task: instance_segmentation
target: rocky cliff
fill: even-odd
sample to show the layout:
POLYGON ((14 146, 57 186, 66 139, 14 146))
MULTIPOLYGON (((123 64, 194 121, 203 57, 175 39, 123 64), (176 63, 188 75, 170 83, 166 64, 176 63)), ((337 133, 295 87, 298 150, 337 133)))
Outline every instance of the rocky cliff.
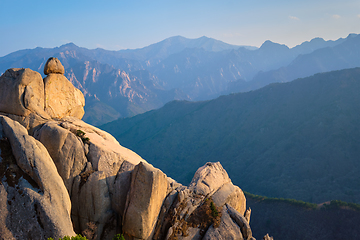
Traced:
POLYGON ((250 211, 246 209, 246 199, 241 189, 233 185, 228 175, 219 162, 209 163, 198 169, 189 186, 183 186, 167 176, 130 150, 123 147, 109 134, 82 121, 85 102, 82 93, 72 85, 64 75, 64 68, 58 59, 50 57, 44 68, 44 73, 48 76, 43 79, 39 73, 28 69, 9 69, 0 78, 0 239, 46 239, 51 237, 56 239, 81 233, 90 239, 112 239, 115 234, 122 233, 126 239, 253 239, 250 224, 250 211))

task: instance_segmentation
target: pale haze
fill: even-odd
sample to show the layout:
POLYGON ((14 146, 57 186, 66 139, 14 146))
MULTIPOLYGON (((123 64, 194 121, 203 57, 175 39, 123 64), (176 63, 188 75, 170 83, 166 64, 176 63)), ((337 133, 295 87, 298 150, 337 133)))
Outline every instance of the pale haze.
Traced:
POLYGON ((141 48, 169 37, 179 35, 189 38, 197 38, 203 36, 214 38, 231 44, 242 45, 260 46, 264 41, 269 40, 292 47, 316 37, 321 37, 327 40, 335 40, 341 37, 345 37, 350 33, 360 33, 360 0, 303 0, 299 1, 285 0, 254 0, 240 1, 224 0, 220 1, 206 0, 190 1, 186 0, 178 1, 171 0, 163 1, 129 1, 117 0, 95 1, 42 1, 14 0, 10 1, 0 0, 0 57, 18 50, 39 47, 55 47, 72 42, 79 46, 91 49, 98 48, 113 50, 141 48))

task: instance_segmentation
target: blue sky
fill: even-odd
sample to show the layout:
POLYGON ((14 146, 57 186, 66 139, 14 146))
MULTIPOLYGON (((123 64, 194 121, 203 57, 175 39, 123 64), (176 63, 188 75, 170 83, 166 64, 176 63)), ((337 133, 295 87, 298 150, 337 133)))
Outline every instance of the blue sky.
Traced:
POLYGON ((168 0, 164 1, 148 0, 114 0, 94 1, 90 0, 54 1, 22 0, 0 0, 0 56, 22 49, 40 47, 56 47, 72 41, 79 46, 92 49, 97 47, 112 50, 140 48, 162 40, 169 37, 179 35, 189 38, 197 38, 203 36, 214 38, 231 44, 260 46, 266 39, 292 47, 315 37, 334 40, 346 36, 350 33, 360 33, 360 0, 245 0, 206 0, 168 0))

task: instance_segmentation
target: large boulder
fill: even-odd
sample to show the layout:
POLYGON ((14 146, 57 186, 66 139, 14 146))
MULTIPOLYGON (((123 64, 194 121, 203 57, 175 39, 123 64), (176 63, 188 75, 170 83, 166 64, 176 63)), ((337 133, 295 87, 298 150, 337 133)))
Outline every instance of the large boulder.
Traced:
POLYGON ((61 63, 57 58, 50 58, 45 65, 44 72, 48 76, 43 79, 39 73, 30 69, 16 68, 8 69, 0 78, 0 111, 9 117, 19 122, 31 132, 35 127, 42 124, 51 118, 56 119, 60 119, 68 116, 72 116, 81 119, 84 114, 85 99, 81 91, 73 86, 73 85, 64 75, 64 68, 61 63))
POLYGON ((50 73, 59 74, 64 74, 65 72, 64 68, 59 59, 54 57, 52 57, 48 59, 44 67, 44 74, 47 75, 52 74, 50 73))
POLYGON ((222 206, 226 204, 226 203, 230 205, 235 209, 241 214, 244 214, 246 209, 246 199, 244 194, 242 190, 237 186, 234 186, 231 182, 225 184, 221 187, 212 195, 212 199, 217 206, 222 206))
POLYGON ((71 193, 71 189, 73 181, 73 178, 80 174, 83 170, 87 161, 84 145, 83 141, 67 128, 67 125, 64 123, 60 123, 56 121, 48 121, 39 128, 35 130, 34 135, 45 146, 53 160, 55 164, 60 175, 64 181, 69 193, 71 193))
POLYGON ((46 149, 41 143, 30 136, 25 128, 15 121, 0 115, 0 136, 1 146, 0 177, 1 181, 0 188, 0 236, 4 239, 46 239, 50 237, 59 238, 67 235, 71 236, 75 235, 70 217, 71 202, 64 184, 57 171, 56 167, 46 149))
POLYGON ((30 70, 32 69, 17 68, 13 68, 7 70, 0 78, 0 112, 2 112, 25 117, 29 116, 31 113, 39 115, 40 117, 48 119, 49 115, 44 112, 44 84, 40 73, 30 70))
POLYGON ((168 185, 168 181, 166 175, 159 170, 146 163, 140 162, 134 169, 132 172, 130 189, 127 198, 127 202, 124 216, 123 231, 130 236, 141 239, 149 239, 153 233, 160 211, 167 193, 168 185))
POLYGON ((45 94, 45 111, 53 118, 61 119, 67 116, 72 116, 81 119, 84 114, 84 110, 85 100, 83 95, 81 91, 73 86, 73 85, 64 75, 60 74, 51 73, 46 77, 44 78, 45 94))
POLYGON ((196 172, 189 186, 189 187, 194 193, 199 194, 204 196, 207 195, 212 194, 216 191, 223 185, 227 183, 232 182, 231 181, 227 173, 219 162, 213 163, 208 162, 204 166, 199 168, 196 172))

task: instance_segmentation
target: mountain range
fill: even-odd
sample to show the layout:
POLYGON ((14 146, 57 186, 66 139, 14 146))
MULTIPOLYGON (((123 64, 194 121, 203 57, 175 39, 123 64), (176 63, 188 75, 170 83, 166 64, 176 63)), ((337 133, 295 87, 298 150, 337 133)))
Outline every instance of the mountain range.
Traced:
POLYGON ((158 109, 129 118, 121 119, 102 126, 103 129, 113 134, 121 144, 135 151, 153 164, 157 165, 173 178, 183 183, 188 183, 191 179, 191 172, 208 161, 220 161, 235 183, 242 186, 245 191, 271 197, 289 198, 318 203, 335 199, 358 203, 360 202, 359 176, 360 166, 358 159, 360 155, 360 141, 359 115, 360 68, 349 69, 324 73, 286 83, 274 83, 258 90, 222 96, 213 100, 196 102, 182 101, 173 101, 158 109))
POLYGON ((99 49, 90 50, 71 43, 55 48, 40 48, 21 50, 0 58, 0 73, 11 67, 24 67, 40 71, 49 55, 59 58, 65 67, 65 75, 74 85, 82 91, 87 102, 85 112, 84 121, 96 125, 100 125, 118 118, 131 116, 161 107, 166 103, 172 100, 203 100, 210 99, 233 92, 241 92, 256 89, 272 82, 282 82, 324 71, 337 69, 338 63, 342 63, 341 67, 353 67, 360 66, 358 59, 360 36, 352 34, 345 39, 341 38, 335 41, 326 41, 318 37, 293 48, 267 41, 259 48, 244 46, 231 45, 211 38, 203 37, 196 39, 188 39, 180 36, 172 37, 143 48, 130 50, 110 51, 99 49), (313 59, 311 71, 304 71, 308 66, 309 59, 313 59), (326 62, 316 62, 320 55, 324 57, 326 62))
MULTIPOLYGON (((228 90, 223 93, 243 92, 257 89, 274 82, 287 82, 299 78, 310 76, 316 73, 326 72, 335 70, 339 70, 348 68, 359 67, 360 59, 360 35, 350 34, 345 40, 341 39, 333 43, 327 47, 317 49, 309 54, 299 54, 289 65, 281 67, 278 69, 270 70, 265 72, 261 71, 256 74, 250 82, 246 82, 241 80, 230 83, 228 90)), ((317 39, 312 41, 318 41, 317 39)))

